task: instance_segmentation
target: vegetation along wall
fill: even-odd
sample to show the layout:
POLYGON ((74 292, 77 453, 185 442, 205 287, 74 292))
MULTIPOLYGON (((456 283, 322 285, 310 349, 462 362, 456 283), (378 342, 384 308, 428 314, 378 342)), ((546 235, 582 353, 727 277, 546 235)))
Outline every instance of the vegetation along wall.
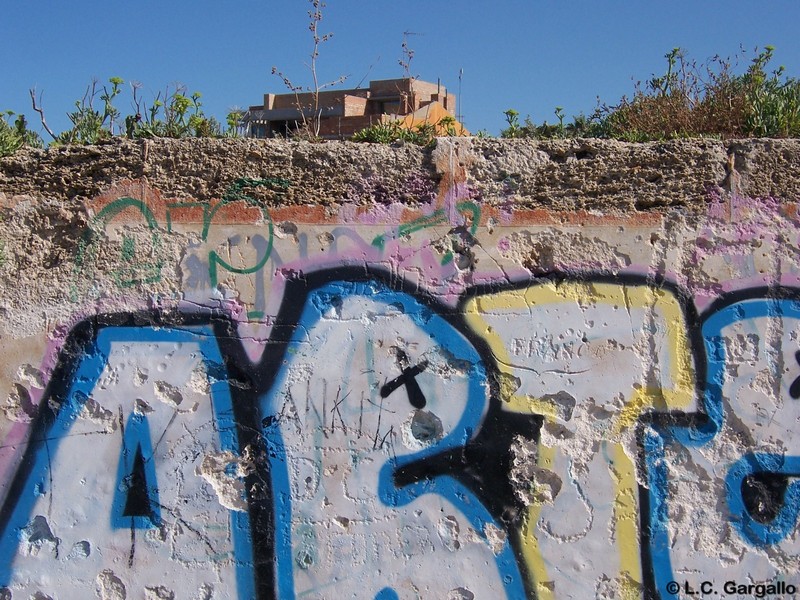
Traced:
POLYGON ((103 144, 20 151, 0 164, 0 599, 78 599, 508 599, 728 597, 789 596, 800 587, 800 246, 800 142, 775 140, 652 142, 439 139, 435 147, 253 140, 114 140, 103 144))

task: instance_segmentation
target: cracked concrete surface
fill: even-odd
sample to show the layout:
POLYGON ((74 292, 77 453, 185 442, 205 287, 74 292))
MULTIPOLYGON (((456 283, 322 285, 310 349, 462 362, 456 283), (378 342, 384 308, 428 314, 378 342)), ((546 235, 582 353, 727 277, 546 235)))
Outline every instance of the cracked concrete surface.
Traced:
POLYGON ((597 140, 502 140, 440 139, 435 148, 252 140, 116 140, 95 146, 23 151, 0 161, 0 490, 8 520, 0 534, 0 598, 194 599, 291 597, 426 598, 666 598, 668 581, 800 584, 798 401, 800 397, 800 142, 789 140, 684 140, 636 144, 597 140))

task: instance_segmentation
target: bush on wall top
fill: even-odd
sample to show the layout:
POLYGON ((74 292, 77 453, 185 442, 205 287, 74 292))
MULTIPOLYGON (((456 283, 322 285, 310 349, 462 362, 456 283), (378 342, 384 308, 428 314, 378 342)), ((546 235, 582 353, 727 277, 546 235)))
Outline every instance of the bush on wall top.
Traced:
POLYGON ((510 108, 505 114, 508 126, 500 135, 507 138, 527 137, 542 139, 577 137, 595 137, 637 142, 692 137, 738 138, 751 137, 800 137, 800 81, 786 76, 783 65, 769 72, 769 64, 773 58, 774 47, 768 46, 757 53, 743 74, 734 74, 737 59, 714 57, 701 64, 687 58, 683 50, 676 48, 666 54, 667 68, 663 75, 653 77, 644 84, 638 83, 632 98, 623 97, 616 106, 601 105, 588 117, 582 114, 573 118, 573 122, 565 124, 563 109, 556 106, 557 124, 535 124, 528 118, 520 125, 518 112, 510 108))

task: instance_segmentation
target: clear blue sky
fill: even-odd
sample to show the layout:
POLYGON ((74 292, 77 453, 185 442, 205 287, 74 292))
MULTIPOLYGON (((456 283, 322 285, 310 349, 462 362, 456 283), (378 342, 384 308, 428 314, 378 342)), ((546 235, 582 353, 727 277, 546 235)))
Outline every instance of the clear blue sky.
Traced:
MULTIPOLYGON (((754 46, 775 45, 775 65, 784 64, 790 76, 800 76, 799 0, 662 1, 570 0, 455 0, 328 0, 321 31, 335 34, 321 49, 319 69, 323 81, 349 74, 345 87, 354 87, 362 80, 402 77, 399 63, 404 30, 416 33, 407 39, 415 52, 411 73, 431 82, 438 79, 457 93, 459 69, 463 69, 459 110, 468 129, 496 134, 504 125, 503 111, 512 107, 536 121, 554 121, 553 108, 560 104, 568 116, 594 110, 597 96, 608 104, 633 91, 633 80, 645 80, 664 71, 664 54, 678 45, 695 58, 736 54, 743 45, 751 59, 754 46)), ((41 93, 49 125, 58 131, 68 128, 67 114, 93 77, 103 82, 113 76, 142 83, 146 99, 175 81, 203 94, 205 112, 223 121, 229 107, 258 104, 265 92, 284 93, 283 83, 269 72, 274 64, 299 84, 310 85, 307 63, 311 42, 307 29, 309 4, 304 0, 241 1, 197 0, 186 2, 143 0, 132 2, 85 0, 10 0, 0 10, 0 109, 24 112, 35 129, 39 129, 38 117, 31 111, 28 90, 34 86, 41 93)), ((123 115, 133 112, 128 89, 116 102, 123 115)))

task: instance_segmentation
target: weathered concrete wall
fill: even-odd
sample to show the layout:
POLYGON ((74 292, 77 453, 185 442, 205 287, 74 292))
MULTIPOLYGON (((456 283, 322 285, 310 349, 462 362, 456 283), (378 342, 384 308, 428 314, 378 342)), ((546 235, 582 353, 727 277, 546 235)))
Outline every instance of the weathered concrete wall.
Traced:
POLYGON ((634 145, 592 140, 542 143, 443 139, 435 148, 249 141, 157 141, 27 152, 0 161, 0 435, 0 598, 110 599, 327 598, 689 598, 692 590, 710 597, 790 596, 800 583, 800 436, 800 263, 798 214, 800 143, 784 141, 688 141, 634 145))

